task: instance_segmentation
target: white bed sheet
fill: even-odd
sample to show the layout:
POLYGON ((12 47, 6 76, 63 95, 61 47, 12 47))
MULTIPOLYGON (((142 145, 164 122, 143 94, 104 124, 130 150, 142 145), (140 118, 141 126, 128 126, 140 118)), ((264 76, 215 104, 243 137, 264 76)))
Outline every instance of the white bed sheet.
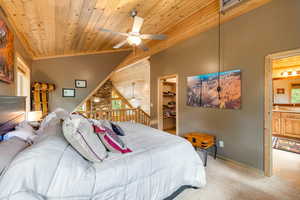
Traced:
POLYGON ((126 136, 121 137, 134 152, 126 154, 118 154, 110 153, 109 158, 101 163, 94 164, 82 158, 66 141, 62 136, 58 136, 52 135, 48 138, 20 153, 0 179, 0 200, 63 199, 85 200, 89 199, 106 200, 160 200, 166 198, 183 185, 187 185, 195 187, 202 187, 206 184, 205 171, 201 160, 189 142, 180 137, 174 136, 158 130, 147 127, 143 125, 125 122, 118 124, 125 130, 126 136))

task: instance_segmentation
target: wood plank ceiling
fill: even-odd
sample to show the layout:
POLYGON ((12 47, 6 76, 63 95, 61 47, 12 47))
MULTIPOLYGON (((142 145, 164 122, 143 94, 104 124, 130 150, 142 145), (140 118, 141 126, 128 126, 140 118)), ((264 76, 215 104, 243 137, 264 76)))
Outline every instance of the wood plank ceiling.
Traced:
POLYGON ((284 58, 274 60, 273 63, 273 68, 277 69, 282 68, 283 68, 300 67, 300 56, 294 56, 290 57, 284 58))
MULTIPOLYGON (((66 55, 75 55, 108 52, 112 51, 112 46, 124 39, 122 36, 116 36, 110 33, 99 32, 100 27, 122 32, 126 32, 130 30, 132 25, 132 19, 129 15, 130 10, 136 7, 139 16, 143 17, 145 21, 141 31, 143 33, 162 33, 174 26, 186 18, 217 0, 4 0, 0 0, 2 8, 8 16, 9 20, 13 25, 19 37, 31 54, 34 59, 47 58, 66 55)), ((122 50, 128 50, 129 46, 125 46, 122 50)))
POLYGON ((180 21, 176 24, 165 31, 164 30, 164 34, 168 35, 168 39, 161 41, 151 41, 147 44, 150 50, 148 51, 143 51, 138 49, 134 52, 127 56, 116 68, 116 70, 120 69, 128 65, 144 58, 152 55, 162 51, 174 45, 191 37, 195 36, 212 28, 219 24, 219 17, 222 24, 237 17, 266 4, 273 0, 251 0, 245 1, 239 5, 231 9, 220 15, 219 12, 219 0, 215 0, 213 1, 209 1, 209 4, 193 14, 180 21))

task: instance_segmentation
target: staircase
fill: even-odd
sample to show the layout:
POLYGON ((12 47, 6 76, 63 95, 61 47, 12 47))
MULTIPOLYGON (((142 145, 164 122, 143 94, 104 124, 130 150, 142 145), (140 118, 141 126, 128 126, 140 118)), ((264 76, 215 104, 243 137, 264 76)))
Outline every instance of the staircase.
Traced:
POLYGON ((108 120, 116 122, 127 122, 125 121, 139 123, 149 126, 151 120, 149 115, 140 108, 133 107, 130 103, 114 86, 111 80, 107 80, 107 81, 103 83, 99 89, 90 96, 90 98, 85 101, 76 111, 84 115, 89 118, 100 120, 100 119, 104 120, 108 120))

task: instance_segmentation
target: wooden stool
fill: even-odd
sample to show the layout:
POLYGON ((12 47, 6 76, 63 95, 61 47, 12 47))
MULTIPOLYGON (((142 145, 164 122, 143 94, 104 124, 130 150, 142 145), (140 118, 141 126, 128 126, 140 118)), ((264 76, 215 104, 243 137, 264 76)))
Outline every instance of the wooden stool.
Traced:
POLYGON ((199 148, 200 150, 204 152, 204 166, 208 165, 207 164, 208 149, 212 147, 214 147, 214 159, 216 159, 217 152, 216 137, 212 135, 202 133, 192 132, 193 133, 188 133, 184 135, 184 139, 185 138, 191 142, 195 149, 199 148))

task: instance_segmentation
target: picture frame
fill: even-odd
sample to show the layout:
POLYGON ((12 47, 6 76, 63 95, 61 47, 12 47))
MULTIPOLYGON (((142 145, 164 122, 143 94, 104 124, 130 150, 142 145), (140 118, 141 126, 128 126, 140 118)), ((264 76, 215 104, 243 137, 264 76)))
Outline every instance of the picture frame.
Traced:
POLYGON ((14 36, 12 32, 8 27, 4 21, 4 20, 0 18, 0 81, 10 84, 13 83, 14 79, 14 36))
POLYGON ((75 80, 75 87, 78 88, 87 88, 87 80, 75 80))
POLYGON ((241 109, 241 101, 242 87, 241 70, 237 69, 233 70, 211 73, 207 74, 202 74, 194 76, 187 76, 187 98, 186 105, 196 107, 214 108, 225 109, 235 109, 233 110, 241 109))
POLYGON ((70 97, 74 98, 76 96, 76 92, 74 88, 62 88, 62 97, 70 97))
POLYGON ((285 94, 285 89, 283 88, 277 88, 277 94, 285 94))

